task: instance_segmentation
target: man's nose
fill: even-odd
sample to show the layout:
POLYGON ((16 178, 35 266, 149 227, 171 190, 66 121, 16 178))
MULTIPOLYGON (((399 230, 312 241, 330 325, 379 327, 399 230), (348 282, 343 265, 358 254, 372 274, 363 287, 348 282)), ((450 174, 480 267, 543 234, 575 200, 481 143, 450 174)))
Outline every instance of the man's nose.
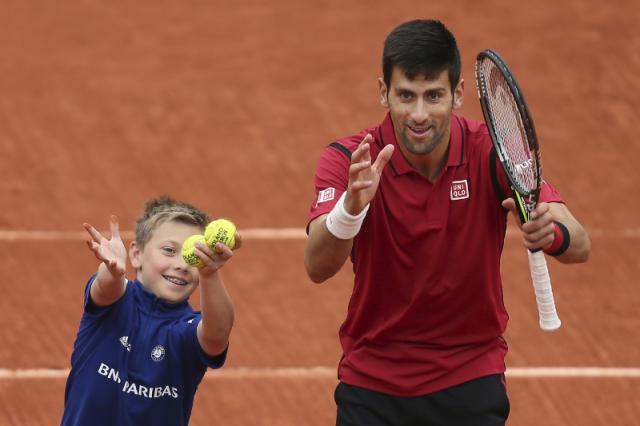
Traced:
POLYGON ((428 111, 427 106, 425 101, 419 98, 412 111, 411 116, 412 121, 417 124, 421 124, 427 121, 428 115, 428 111))

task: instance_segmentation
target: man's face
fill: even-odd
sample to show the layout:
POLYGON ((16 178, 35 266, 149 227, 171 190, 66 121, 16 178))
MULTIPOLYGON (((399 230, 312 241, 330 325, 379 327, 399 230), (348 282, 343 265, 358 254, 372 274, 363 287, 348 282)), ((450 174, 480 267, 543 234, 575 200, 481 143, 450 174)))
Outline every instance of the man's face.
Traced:
POLYGON ((446 148, 450 134, 450 122, 452 111, 462 106, 463 81, 461 80, 452 93, 447 69, 441 72, 437 78, 428 80, 421 74, 411 81, 402 70, 394 66, 391 77, 388 89, 383 80, 379 80, 379 88, 382 105, 389 109, 394 128, 396 138, 405 157, 430 154, 439 147, 446 148))

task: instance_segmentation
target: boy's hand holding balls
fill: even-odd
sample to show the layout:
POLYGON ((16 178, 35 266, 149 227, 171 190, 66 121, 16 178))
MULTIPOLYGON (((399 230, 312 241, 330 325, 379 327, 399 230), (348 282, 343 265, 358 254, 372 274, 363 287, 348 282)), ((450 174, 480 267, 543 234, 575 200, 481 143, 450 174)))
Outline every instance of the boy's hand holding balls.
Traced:
POLYGON ((218 241, 231 249, 235 248, 235 239, 236 227, 233 222, 226 219, 218 219, 213 221, 206 227, 204 236, 206 240, 206 244, 213 248, 215 251, 220 252, 215 246, 218 241))
POLYGON ((216 219, 207 225, 204 236, 199 234, 190 236, 184 241, 181 252, 183 258, 187 264, 199 268, 204 267, 204 263, 195 253, 195 243, 199 242, 207 245, 217 252, 222 252, 214 246, 218 241, 231 249, 235 248, 235 239, 236 227, 232 222, 226 219, 216 219))
POLYGON ((206 245, 206 241, 204 235, 197 234, 189 237, 184 241, 181 252, 183 258, 188 265, 194 266, 198 268, 203 268, 204 264, 200 258, 195 254, 195 243, 199 242, 206 245))

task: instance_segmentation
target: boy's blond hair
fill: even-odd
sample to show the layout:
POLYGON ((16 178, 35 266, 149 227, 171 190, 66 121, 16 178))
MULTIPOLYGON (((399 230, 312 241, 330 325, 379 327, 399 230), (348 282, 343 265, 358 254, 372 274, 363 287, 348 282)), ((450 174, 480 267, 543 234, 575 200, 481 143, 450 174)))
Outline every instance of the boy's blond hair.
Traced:
POLYGON ((169 221, 176 221, 197 226, 204 230, 206 226, 210 221, 210 217, 202 211, 189 204, 178 201, 167 196, 164 196, 148 201, 145 206, 144 213, 136 220, 136 241, 140 248, 143 248, 150 239, 154 230, 162 224, 169 221))

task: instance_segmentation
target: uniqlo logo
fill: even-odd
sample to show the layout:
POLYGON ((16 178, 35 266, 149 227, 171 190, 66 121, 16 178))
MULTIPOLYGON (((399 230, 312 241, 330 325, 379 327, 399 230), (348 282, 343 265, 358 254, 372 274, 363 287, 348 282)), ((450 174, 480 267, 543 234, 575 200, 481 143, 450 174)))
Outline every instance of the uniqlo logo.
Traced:
POLYGON ((321 204, 321 203, 333 200, 335 197, 335 188, 331 187, 323 190, 318 193, 318 197, 317 200, 316 205, 321 204))
POLYGON ((450 195, 450 200, 458 200, 465 199, 469 198, 469 189, 467 180, 461 180, 457 181, 453 181, 451 186, 450 195))

